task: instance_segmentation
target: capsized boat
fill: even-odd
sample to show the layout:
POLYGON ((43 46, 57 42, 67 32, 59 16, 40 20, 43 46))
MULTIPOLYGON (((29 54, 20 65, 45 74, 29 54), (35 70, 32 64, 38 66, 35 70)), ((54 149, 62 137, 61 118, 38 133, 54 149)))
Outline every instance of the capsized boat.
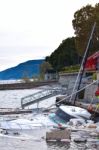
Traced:
POLYGON ((12 120, 6 120, 0 121, 0 128, 10 130, 16 130, 14 129, 21 130, 26 130, 39 128, 50 127, 56 126, 56 124, 52 121, 49 119, 48 115, 45 116, 44 114, 38 114, 36 115, 31 117, 31 119, 20 118, 12 120))
POLYGON ((91 115, 88 111, 82 108, 77 107, 73 106, 69 106, 63 105, 65 106, 60 106, 56 112, 48 114, 49 115, 39 114, 38 114, 34 116, 33 115, 31 119, 27 119, 21 118, 12 120, 8 121, 10 120, 1 121, 0 124, 0 128, 5 129, 15 130, 16 129, 32 129, 49 127, 53 128, 54 127, 59 127, 59 125, 66 125, 66 123, 70 121, 70 119, 74 118, 79 119, 83 119, 85 120, 90 119, 91 115))
POLYGON ((51 113, 49 116, 51 120, 52 120, 56 123, 58 124, 63 123, 64 124, 65 122, 65 124, 70 121, 70 119, 74 118, 88 120, 90 119, 91 115, 87 110, 82 108, 73 106, 69 106, 63 105, 62 107, 61 105, 55 113, 51 113))

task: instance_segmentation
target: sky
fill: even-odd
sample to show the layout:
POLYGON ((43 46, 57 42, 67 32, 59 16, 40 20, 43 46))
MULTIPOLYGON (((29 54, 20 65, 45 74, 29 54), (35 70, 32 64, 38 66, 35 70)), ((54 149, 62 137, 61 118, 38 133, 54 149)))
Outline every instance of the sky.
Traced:
POLYGON ((4 70, 11 67, 15 66, 20 63, 28 60, 39 59, 44 59, 45 57, 50 55, 59 45, 64 39, 74 36, 74 31, 72 25, 73 16, 76 11, 84 6, 88 4, 94 5, 99 2, 99 0, 46 0, 0 0, 0 71, 4 70))

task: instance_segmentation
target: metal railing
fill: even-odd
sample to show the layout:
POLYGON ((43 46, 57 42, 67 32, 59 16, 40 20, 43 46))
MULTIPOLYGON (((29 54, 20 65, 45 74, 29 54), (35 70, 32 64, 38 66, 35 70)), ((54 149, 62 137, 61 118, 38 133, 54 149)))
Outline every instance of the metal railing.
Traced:
POLYGON ((50 89, 52 90, 49 89, 47 90, 43 90, 38 92, 31 95, 26 96, 22 98, 21 99, 21 106, 24 110, 24 107, 28 106, 32 104, 34 104, 46 99, 59 94, 63 91, 58 89, 57 90, 55 89, 50 89))

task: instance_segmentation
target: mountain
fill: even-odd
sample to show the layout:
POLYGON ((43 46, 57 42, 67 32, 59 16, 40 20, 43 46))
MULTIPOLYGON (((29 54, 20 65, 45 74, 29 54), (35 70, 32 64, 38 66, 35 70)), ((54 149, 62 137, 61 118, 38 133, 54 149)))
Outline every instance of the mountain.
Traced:
POLYGON ((0 80, 5 80, 16 79, 20 79, 24 77, 29 77, 30 78, 34 76, 38 76, 40 72, 40 64, 41 64, 45 61, 42 59, 38 59, 40 60, 31 60, 21 63, 20 64, 16 66, 5 70, 0 72, 0 80))

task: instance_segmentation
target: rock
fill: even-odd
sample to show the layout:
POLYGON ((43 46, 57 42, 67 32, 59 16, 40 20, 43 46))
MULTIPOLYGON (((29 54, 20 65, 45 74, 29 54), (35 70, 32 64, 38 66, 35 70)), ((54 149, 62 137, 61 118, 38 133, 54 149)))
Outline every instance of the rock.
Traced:
POLYGON ((91 141, 89 142, 88 140, 87 147, 88 149, 93 150, 98 150, 99 148, 99 142, 98 144, 99 140, 98 142, 96 141, 91 141))
POLYGON ((71 137, 71 131, 66 129, 64 130, 53 130, 50 132, 46 132, 46 141, 62 141, 68 139, 72 138, 71 137))
POLYGON ((89 137, 87 141, 91 143, 91 144, 96 143, 99 145, 99 139, 95 139, 90 138, 89 137))
POLYGON ((9 134, 7 130, 5 129, 3 129, 2 132, 4 135, 8 135, 9 134))
POLYGON ((42 138, 41 136, 41 139, 45 139, 44 135, 42 138))
POLYGON ((99 135, 97 133, 93 132, 89 134, 91 135, 89 136, 96 137, 99 135))
POLYGON ((87 142, 87 139, 85 138, 75 138, 74 141, 75 142, 79 143, 82 142, 87 142))
POLYGON ((13 135, 20 135, 20 133, 18 132, 13 132, 13 135))
POLYGON ((95 124, 87 124, 87 128, 97 128, 97 125, 95 124))
POLYGON ((97 126, 96 131, 99 135, 99 127, 98 128, 97 126))

